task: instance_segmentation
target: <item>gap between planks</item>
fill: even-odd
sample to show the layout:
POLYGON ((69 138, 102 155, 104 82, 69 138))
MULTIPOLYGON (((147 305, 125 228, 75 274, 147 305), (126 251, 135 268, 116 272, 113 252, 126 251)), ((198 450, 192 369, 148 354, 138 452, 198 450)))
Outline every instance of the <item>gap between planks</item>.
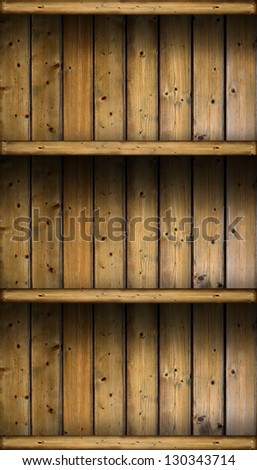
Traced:
POLYGON ((101 303, 257 303, 257 289, 158 289, 154 288, 128 289, 115 289, 109 288, 105 289, 97 288, 92 289, 0 289, 0 302, 5 303, 101 303))
POLYGON ((130 450, 171 450, 175 449, 188 450, 256 450, 257 438, 254 436, 224 436, 220 437, 214 436, 79 436, 14 436, 7 436, 5 437, 0 437, 0 449, 3 450, 21 449, 52 450, 56 449, 61 450, 87 450, 91 449, 112 450, 117 449, 130 450))
POLYGON ((45 0, 41 2, 35 1, 30 1, 8 0, 2 2, 0 6, 0 13, 15 14, 21 13, 26 14, 105 14, 135 14, 139 15, 156 14, 232 14, 240 14, 251 15, 256 14, 256 2, 246 2, 220 1, 216 2, 194 1, 175 2, 169 1, 163 1, 159 2, 149 1, 144 2, 126 1, 122 2, 118 1, 69 1, 59 3, 45 0))
POLYGON ((121 155, 138 155, 147 156, 151 155, 182 156, 190 156, 194 155, 201 156, 257 156, 257 143, 253 141, 204 141, 200 142, 196 141, 97 141, 30 141, 26 142, 20 141, 2 141, 0 144, 0 154, 13 156, 18 155, 62 156, 81 155, 87 156, 98 155, 114 156, 121 155))

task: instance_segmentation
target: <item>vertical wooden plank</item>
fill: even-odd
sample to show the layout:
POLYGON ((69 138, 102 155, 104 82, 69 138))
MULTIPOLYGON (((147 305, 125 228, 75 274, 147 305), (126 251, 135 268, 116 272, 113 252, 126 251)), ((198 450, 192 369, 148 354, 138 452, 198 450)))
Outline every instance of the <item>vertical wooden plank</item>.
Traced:
MULTIPOLYGON (((10 305, 0 305, 0 417, 0 434, 11 435, 24 435, 29 433, 29 388, 29 311, 28 306, 10 305)), ((0 182, 1 198, 0 221, 0 288, 28 287, 29 279, 29 235, 28 231, 29 221, 28 193, 29 183, 28 159, 0 157, 0 182), (20 217, 24 218, 22 223, 20 217)), ((0 93, 1 97, 0 112, 0 139, 27 139, 29 135, 29 95, 28 72, 29 48, 29 28, 28 17, 7 17, 0 18, 0 47, 1 51, 0 62, 0 93)))
POLYGON ((160 17, 160 55, 159 60, 160 66, 159 89, 160 113, 159 120, 161 140, 190 140, 191 136, 191 68, 190 64, 191 60, 191 17, 187 16, 178 16, 166 15, 160 17))
MULTIPOLYGON (((92 409, 92 307, 88 305, 65 305, 63 317, 63 418, 64 434, 75 435, 87 435, 92 433, 93 414, 92 409)), ((92 287, 92 223, 83 221, 83 217, 92 217, 92 160, 81 157, 63 157, 63 228, 64 232, 63 255, 63 280, 65 288, 92 287), (74 270, 74 259, 77 264, 74 270)), ((77 139, 92 139, 92 18, 87 16, 65 16, 64 20, 63 45, 64 69, 63 115, 64 139, 70 140, 77 139)))
POLYGON ((0 32, 1 49, 0 66, 0 79, 1 113, 0 140, 8 139, 27 140, 29 129, 29 97, 28 88, 29 34, 29 29, 28 17, 12 16, 1 16, 0 23, 1 27, 0 32))
MULTIPOLYGON (((31 355, 32 367, 32 434, 49 434, 54 435, 60 433, 60 375, 61 371, 60 356, 61 349, 60 312, 60 306, 44 305, 35 305, 32 309, 32 351, 31 355)), ((59 158, 44 158, 36 157, 32 163, 32 228, 33 232, 32 245, 32 287, 60 287, 60 226, 61 202, 60 198, 61 180, 61 167, 59 158)), ((61 19, 57 16, 49 17, 39 16, 32 19, 32 139, 55 140, 61 138, 60 125, 60 74, 61 66, 60 47, 61 19)))
MULTIPOLYGON (((94 360, 95 408, 94 412, 95 422, 95 434, 118 435, 123 434, 125 429, 124 414, 123 334, 123 307, 118 305, 101 306, 97 304, 95 311, 94 360)), ((94 226, 95 246, 95 287, 124 287, 124 238, 122 234, 123 227, 124 207, 123 184, 124 176, 124 160, 120 157, 95 158, 95 222, 94 226)), ((103 16, 95 18, 95 75, 94 79, 95 101, 95 139, 124 139, 124 94, 123 87, 124 73, 123 69, 124 27, 124 18, 117 16, 103 16)))
MULTIPOLYGON (((131 157, 128 161, 127 174, 127 212, 128 230, 127 253, 127 287, 158 287, 158 239, 159 235, 156 229, 158 212, 157 193, 157 159, 152 157, 138 158, 131 157)), ((136 435, 157 434, 158 430, 157 385, 158 378, 157 359, 157 308, 153 305, 147 305, 139 306, 135 304, 127 307, 127 433, 136 435)), ((157 18, 152 16, 128 18, 127 43, 127 136, 129 140, 138 139, 157 139, 157 31, 157 18)))
MULTIPOLYGON (((227 389, 226 410, 227 434, 234 435, 238 434, 249 435, 256 432, 256 308, 252 306, 231 306, 227 305, 227 347, 226 381, 227 389)), ((256 287, 256 181, 257 171, 256 162, 250 159, 243 159, 238 157, 232 161, 228 159, 227 168, 227 259, 226 267, 227 287, 256 287), (236 222, 236 218, 241 216, 243 219, 236 222)), ((228 17, 227 26, 227 139, 256 139, 257 135, 256 126, 256 18, 250 18, 242 17, 238 18, 228 17)))
MULTIPOLYGON (((218 435, 224 433, 224 395, 223 376, 224 372, 223 355, 223 306, 212 306, 196 305, 194 307, 193 336, 193 434, 218 435)), ((206 159, 195 157, 194 162, 194 232, 193 255, 193 284, 195 288, 224 287, 223 252, 223 233, 224 177, 223 160, 215 157, 206 159)), ((224 73, 223 54, 223 38, 224 18, 216 16, 210 17, 196 16, 194 22, 194 140, 224 140, 223 89, 224 73)))
MULTIPOLYGON (((189 158, 166 158, 160 159, 160 248, 159 252, 160 258, 159 264, 160 268, 159 280, 161 288, 179 288, 191 286, 191 250, 190 235, 191 226, 190 222, 191 210, 191 162, 189 158)), ((191 427, 191 405, 190 395, 191 391, 190 366, 190 305, 160 305, 160 337, 159 358, 160 362, 159 407, 159 434, 170 435, 185 435, 190 433, 191 427)), ((191 136, 191 57, 190 49, 191 23, 191 17, 180 17, 166 16, 160 18, 160 69, 159 73, 160 119, 160 140, 189 140, 191 136)))

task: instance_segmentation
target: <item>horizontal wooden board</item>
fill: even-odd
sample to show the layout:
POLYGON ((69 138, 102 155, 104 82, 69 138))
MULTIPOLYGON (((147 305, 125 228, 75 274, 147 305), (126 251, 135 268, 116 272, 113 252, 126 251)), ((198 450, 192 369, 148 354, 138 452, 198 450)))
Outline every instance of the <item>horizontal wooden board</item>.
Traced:
POLYGON ((31 1, 28 2, 16 0, 7 0, 2 2, 2 13, 22 13, 45 14, 83 14, 87 13, 96 14, 149 14, 153 13, 164 14, 256 14, 256 7, 254 2, 240 2, 226 1, 210 2, 200 1, 196 2, 190 1, 185 2, 169 1, 153 2, 155 1, 137 2, 133 1, 129 2, 109 1, 74 1, 65 2, 57 1, 58 2, 44 0, 43 2, 31 1))
POLYGON ((250 141, 239 142, 239 141, 228 142, 220 141, 205 141, 201 142, 183 141, 128 141, 58 141, 41 141, 21 142, 3 141, 0 150, 2 155, 47 155, 51 156, 56 155, 86 155, 143 155, 147 156, 152 155, 189 155, 187 156, 197 155, 210 156, 208 155, 252 156, 257 155, 256 142, 250 141))
POLYGON ((0 302, 12 302, 49 303, 78 303, 82 302, 103 303, 168 303, 172 302, 185 303, 257 303, 257 289, 223 289, 219 290, 215 289, 156 289, 152 288, 126 289, 115 289, 109 288, 105 289, 95 288, 93 289, 4 289, 0 290, 0 302))
POLYGON ((52 436, 14 437, 0 437, 0 449, 9 450, 19 449, 52 450, 56 449, 61 450, 88 450, 92 449, 103 450, 116 450, 120 449, 125 450, 186 450, 184 449, 193 450, 255 450, 257 447, 257 438, 253 436, 237 436, 233 437, 225 436, 220 437, 214 436, 133 436, 101 436, 73 437, 60 436, 56 437, 52 436))

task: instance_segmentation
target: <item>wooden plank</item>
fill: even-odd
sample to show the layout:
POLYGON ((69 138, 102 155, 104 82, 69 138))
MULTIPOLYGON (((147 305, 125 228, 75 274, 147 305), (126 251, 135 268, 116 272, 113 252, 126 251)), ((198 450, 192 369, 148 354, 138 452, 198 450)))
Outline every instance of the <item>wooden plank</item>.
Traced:
POLYGON ((92 18, 89 16, 75 16, 71 15, 63 19, 64 24, 63 37, 63 85, 64 89, 63 96, 64 100, 63 105, 63 116, 64 140, 86 140, 92 138, 92 41, 92 18))
POLYGON ((11 139, 22 140, 27 138, 29 130, 29 117, 28 68, 29 52, 28 48, 29 34, 29 28, 28 17, 11 16, 4 17, 2 16, 0 22, 1 27, 0 32, 1 51, 0 64, 0 87, 1 99, 0 122, 0 140, 11 139))
MULTIPOLYGON (((190 338, 190 305, 175 306, 171 305, 161 305, 160 310, 159 381, 159 434, 180 435, 190 434, 191 429, 191 419, 190 338)), ((191 163, 190 159, 181 157, 178 163, 176 158, 160 158, 160 230, 159 261, 160 265, 159 282, 161 288, 173 288, 190 287, 191 279, 191 245, 187 241, 190 234, 190 226, 187 219, 191 214, 191 163), (172 222, 172 216, 177 219, 172 222)), ((160 139, 185 140, 191 138, 191 47, 190 41, 191 33, 191 18, 182 16, 178 17, 167 16, 160 19, 160 73, 159 78, 160 108, 160 139)))
MULTIPOLYGON (((125 429, 124 412, 123 335, 123 319, 124 315, 123 306, 95 306, 94 360, 94 385, 95 389, 94 404, 95 434, 99 435, 124 434, 125 429)), ((94 281, 96 287, 124 287, 125 274, 124 269, 124 237, 120 233, 123 229, 119 222, 124 216, 124 197, 123 192, 124 170, 124 162, 122 157, 114 158, 109 156, 105 158, 98 157, 95 161, 95 194, 94 198, 95 220, 94 230, 95 238, 94 281), (118 220, 118 234, 115 228, 118 220)), ((94 82, 95 114, 95 139, 124 139, 124 91, 123 87, 124 77, 124 18, 115 16, 103 16, 95 18, 95 63, 94 82)))
POLYGON ((229 436, 156 436, 107 436, 97 437, 93 436, 85 437, 71 437, 57 436, 59 437, 49 436, 42 439, 41 435, 31 437, 0 437, 0 449, 9 450, 21 449, 50 450, 58 449, 81 450, 89 450, 93 449, 104 450, 183 450, 256 450, 257 440, 255 436, 248 437, 244 436, 233 437, 229 436))
MULTIPOLYGON (((63 433, 70 435, 87 435, 92 433, 93 414, 92 409, 92 305, 65 305, 63 319, 63 433)), ((91 158, 87 159, 75 156, 71 159, 63 158, 63 226, 64 234, 63 257, 63 282, 65 288, 92 287, 92 226, 90 222, 83 224, 82 218, 87 216, 91 217, 92 209, 92 163, 91 158), (74 260, 76 260, 76 269, 74 269, 74 260)), ((92 138, 92 18, 84 16, 70 16, 64 18, 63 50, 64 62, 63 66, 64 70, 63 114, 64 139, 87 139, 92 138)))
MULTIPOLYGON (((256 327, 256 309, 251 307, 228 306, 227 311, 226 380, 227 392, 226 409, 227 433, 233 435, 238 434, 247 435, 256 430, 256 327)), ((255 162, 244 161, 240 158, 234 158, 233 163, 228 160, 227 173, 227 256, 226 271, 228 287, 256 287, 256 182, 257 170, 255 162), (233 227, 233 219, 240 216, 245 218, 233 227)), ((236 136, 243 140, 249 137, 256 139, 256 59, 254 43, 256 38, 256 18, 250 19, 242 18, 240 22, 233 18, 229 18, 227 28, 227 135, 228 141, 236 136)))
POLYGON ((160 55, 159 98, 160 114, 159 118, 160 132, 160 140, 190 140, 191 136, 191 54, 190 46, 191 34, 191 18, 183 15, 178 17, 170 16, 160 17, 160 55))
POLYGON ((40 3, 34 0, 28 2, 17 0, 3 0, 3 4, 2 9, 3 13, 11 13, 56 14, 111 14, 141 14, 145 15, 150 14, 214 14, 241 14, 249 15, 256 14, 256 7, 255 2, 227 1, 210 2, 202 1, 187 1, 183 2, 175 1, 162 1, 157 3, 152 1, 142 2, 129 1, 125 2, 105 1, 83 1, 57 2, 46 0, 40 3))
MULTIPOLYGON (((193 434, 200 435, 206 434, 215 435, 224 434, 224 383, 223 318, 223 306, 202 306, 195 305, 193 312, 193 369, 194 373, 193 388, 193 434)), ((194 179, 194 228, 193 259, 193 286, 199 289, 224 287, 223 229, 224 225, 223 213, 224 199, 224 170, 223 159, 212 157, 207 161, 196 156, 193 169, 194 179)), ((212 17, 198 16, 194 20, 194 125, 193 132, 194 140, 224 139, 224 113, 223 109, 224 55, 223 39, 224 19, 219 16, 212 17)))
MULTIPOLYGON (((0 434, 27 435, 30 430, 29 423, 30 391, 29 374, 29 326, 30 322, 28 305, 0 305, 0 416, 0 434)), ((27 288, 29 284, 29 235, 28 231, 29 221, 28 189, 29 185, 29 170, 27 158, 19 162, 17 156, 13 159, 2 157, 0 169, 1 208, 0 213, 0 287, 27 288), (23 224, 19 218, 23 216, 23 224)), ((27 139, 29 135, 29 86, 28 82, 29 34, 28 17, 1 17, 0 42, 1 53, 0 62, 0 91, 1 95, 0 116, 0 134, 2 139, 27 139)))
POLYGON ((255 50, 256 28, 256 17, 248 18, 230 17, 227 23, 227 82, 226 86, 227 114, 226 124, 227 128, 227 139, 232 140, 237 139, 241 140, 256 139, 256 124, 255 120, 256 106, 255 102, 256 92, 255 84, 256 76, 255 50))
MULTIPOLYGON (((61 403, 60 396, 60 374, 61 368, 60 357, 61 349, 60 306, 33 306, 32 313, 32 349, 31 354, 32 376, 32 434, 57 434, 62 430, 59 416, 61 403)), ((33 233, 32 244, 32 287, 61 287, 60 270, 60 225, 61 203, 60 197, 61 181, 61 167, 59 158, 55 159, 40 158, 32 161, 32 229, 33 233)), ((61 22, 60 17, 32 17, 32 24, 32 139, 56 140, 61 138, 59 109, 60 101, 60 81, 61 61, 60 44, 61 22)))
MULTIPOLYGON (((147 157, 143 159, 139 157, 132 157, 127 163, 127 221, 128 225, 127 256, 127 284, 128 288, 157 287, 158 283, 158 266, 157 262, 158 248, 158 234, 156 230, 158 213, 157 192, 157 162, 155 157, 147 157)), ((146 305, 142 308, 136 305, 127 308, 127 433, 136 435, 157 434, 158 421, 157 394, 157 310, 155 306, 146 305)), ((129 18, 127 26, 127 136, 129 140, 140 139, 157 139, 157 18, 150 16, 129 18)))
POLYGON ((111 302, 116 303, 168 303, 172 302, 183 303, 257 303, 257 294, 256 289, 175 289, 167 289, 163 288, 159 289, 145 288, 124 289, 106 288, 82 289, 42 289, 0 289, 0 302, 7 303, 14 302, 25 303, 23 302, 40 303, 79 303, 84 302, 107 303, 111 302))
POLYGON ((16 155, 33 155, 56 156, 65 155, 69 156, 80 155, 90 156, 94 155, 117 156, 124 155, 128 156, 135 155, 143 155, 147 156, 151 155, 176 156, 190 156, 195 155, 208 157, 211 156, 236 156, 240 155, 245 156, 256 156, 256 142, 240 142, 202 141, 204 142, 192 141, 169 141, 151 141, 81 141, 77 142, 71 141, 48 142, 44 141, 22 142, 17 142, 5 141, 1 142, 2 148, 0 154, 11 156, 16 155))

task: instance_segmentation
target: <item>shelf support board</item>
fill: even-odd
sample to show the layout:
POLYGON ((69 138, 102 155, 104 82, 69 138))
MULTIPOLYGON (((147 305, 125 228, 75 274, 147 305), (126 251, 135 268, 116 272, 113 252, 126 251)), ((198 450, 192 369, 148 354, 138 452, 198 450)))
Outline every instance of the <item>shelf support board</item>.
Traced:
POLYGON ((181 2, 163 1, 159 2, 151 1, 138 2, 132 1, 66 1, 60 3, 46 0, 40 1, 33 1, 5 0, 2 3, 0 12, 8 14, 74 14, 118 14, 125 15, 135 14, 139 15, 156 14, 172 14, 176 15, 183 14, 242 14, 249 15, 256 14, 256 2, 244 2, 222 1, 213 2, 203 1, 187 1, 181 2))
POLYGON ((257 441, 256 436, 14 436, 8 436, 4 437, 0 437, 0 450, 22 449, 39 450, 52 450, 56 449, 61 450, 91 450, 112 450, 116 449, 131 450, 209 450, 255 450, 257 441))
POLYGON ((90 289, 70 289, 4 289, 0 290, 0 302, 3 303, 257 303, 257 289, 143 289, 102 289, 98 288, 90 289))
POLYGON ((115 156, 124 155, 139 155, 143 156, 152 155, 161 156, 159 155, 174 156, 190 156, 194 155, 201 156, 257 156, 256 142, 252 141, 153 141, 23 141, 2 141, 0 144, 0 154, 12 156, 27 156, 31 155, 48 156, 63 156, 82 155, 86 156, 99 155, 111 155, 115 156))

